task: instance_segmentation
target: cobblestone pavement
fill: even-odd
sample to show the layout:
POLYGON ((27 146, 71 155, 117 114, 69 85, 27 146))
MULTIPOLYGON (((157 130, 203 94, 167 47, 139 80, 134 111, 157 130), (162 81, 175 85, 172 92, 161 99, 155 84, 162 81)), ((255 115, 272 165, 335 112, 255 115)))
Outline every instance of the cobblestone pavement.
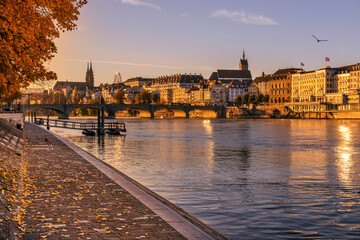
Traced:
POLYGON ((126 191, 60 141, 44 130, 26 123, 24 130, 28 144, 26 151, 28 162, 28 173, 30 188, 27 198, 29 205, 26 210, 25 224, 26 232, 23 239, 36 239, 40 238, 49 239, 144 239, 185 239, 174 228, 126 191))

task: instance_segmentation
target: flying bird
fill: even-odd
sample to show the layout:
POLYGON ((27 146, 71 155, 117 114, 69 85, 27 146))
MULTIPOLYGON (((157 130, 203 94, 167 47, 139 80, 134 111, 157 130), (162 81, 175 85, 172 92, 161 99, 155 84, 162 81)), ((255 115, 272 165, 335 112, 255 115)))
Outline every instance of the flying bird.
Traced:
POLYGON ((317 36, 312 35, 316 40, 318 42, 324 42, 329 40, 321 40, 316 37, 317 36))

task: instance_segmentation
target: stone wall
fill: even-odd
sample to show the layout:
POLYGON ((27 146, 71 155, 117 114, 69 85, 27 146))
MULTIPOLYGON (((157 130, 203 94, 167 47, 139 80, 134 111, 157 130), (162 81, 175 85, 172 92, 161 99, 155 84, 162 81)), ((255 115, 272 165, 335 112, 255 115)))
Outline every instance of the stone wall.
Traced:
POLYGON ((17 124, 21 124, 21 128, 23 128, 24 122, 24 114, 22 113, 6 113, 0 112, 0 119, 3 119, 8 121, 9 123, 15 127, 16 127, 17 124))
POLYGON ((21 224, 24 206, 24 202, 22 201, 25 187, 24 183, 25 177, 24 164, 23 159, 24 141, 23 132, 15 128, 6 121, 0 118, 0 239, 17 239, 16 234, 20 232, 19 228, 21 224))

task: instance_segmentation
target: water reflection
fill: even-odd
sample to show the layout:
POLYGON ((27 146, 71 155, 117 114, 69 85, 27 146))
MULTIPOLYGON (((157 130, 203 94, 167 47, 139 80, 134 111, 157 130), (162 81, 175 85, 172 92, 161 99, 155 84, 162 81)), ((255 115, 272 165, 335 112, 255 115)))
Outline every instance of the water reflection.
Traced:
POLYGON ((174 119, 160 120, 138 119, 135 120, 124 120, 128 129, 127 139, 117 137, 91 138, 67 132, 63 135, 70 140, 181 207, 232 239, 280 239, 303 238, 346 239, 360 236, 360 218, 357 214, 360 210, 360 176, 359 141, 360 121, 286 120, 272 120, 174 119))
POLYGON ((204 120, 203 119, 202 124, 205 130, 211 138, 212 135, 213 129, 213 128, 211 124, 211 121, 209 120, 204 120))
POLYGON ((213 168, 214 168, 213 164, 214 152, 214 141, 212 140, 213 134, 213 129, 212 125, 211 120, 204 120, 203 119, 202 124, 208 136, 207 143, 207 153, 206 155, 208 159, 208 165, 212 173, 213 168))
POLYGON ((343 125, 339 126, 338 130, 340 137, 338 147, 337 145, 336 150, 338 161, 337 160, 338 170, 339 180, 345 185, 352 185, 351 174, 353 163, 352 156, 354 151, 352 147, 352 134, 351 130, 347 127, 343 125))

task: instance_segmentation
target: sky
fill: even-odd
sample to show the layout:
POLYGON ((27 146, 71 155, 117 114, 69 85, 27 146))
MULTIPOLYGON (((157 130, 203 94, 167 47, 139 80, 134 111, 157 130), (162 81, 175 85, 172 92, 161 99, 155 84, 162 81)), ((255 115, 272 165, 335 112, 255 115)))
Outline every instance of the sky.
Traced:
POLYGON ((244 48, 253 79, 263 72, 270 74, 280 68, 299 67, 302 61, 305 70, 312 70, 320 68, 326 64, 334 67, 353 64, 360 62, 360 32, 357 27, 360 22, 360 0, 88 0, 88 4, 83 7, 77 23, 78 30, 62 33, 59 39, 55 41, 58 52, 47 68, 56 72, 60 81, 85 81, 87 62, 92 60, 96 85, 113 82, 115 72, 120 72, 123 81, 133 77, 154 77, 182 73, 202 74, 204 78, 209 78, 211 73, 219 69, 237 69, 244 48), (317 43, 312 34, 319 38, 329 41, 317 43), (330 62, 325 63, 325 57, 330 58, 330 62))

